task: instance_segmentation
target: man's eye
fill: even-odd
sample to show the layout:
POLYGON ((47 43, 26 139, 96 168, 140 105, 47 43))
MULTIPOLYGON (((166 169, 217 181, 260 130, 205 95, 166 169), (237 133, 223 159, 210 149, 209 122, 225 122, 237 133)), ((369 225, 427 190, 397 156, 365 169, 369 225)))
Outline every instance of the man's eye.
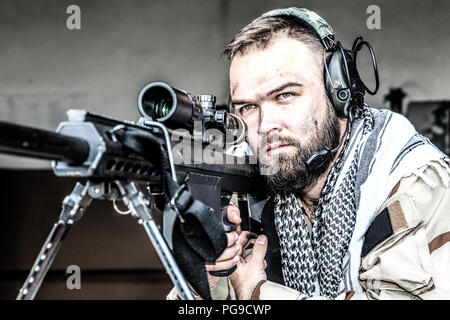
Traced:
POLYGON ((288 92, 280 94, 277 96, 277 100, 285 100, 290 98, 294 95, 292 93, 288 92))
POLYGON ((253 105, 246 105, 240 108, 240 112, 243 113, 247 112, 255 108, 257 106, 253 105))

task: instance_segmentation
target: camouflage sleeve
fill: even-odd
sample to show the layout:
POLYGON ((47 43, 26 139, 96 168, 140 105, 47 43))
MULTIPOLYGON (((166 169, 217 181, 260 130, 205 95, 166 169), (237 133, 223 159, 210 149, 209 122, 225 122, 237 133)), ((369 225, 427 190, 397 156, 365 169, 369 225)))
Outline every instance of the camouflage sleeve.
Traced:
POLYGON ((359 279, 362 286, 366 291, 367 296, 372 299, 450 299, 450 233, 450 169, 446 162, 440 160, 431 162, 425 166, 416 170, 410 175, 401 179, 381 209, 387 209, 392 228, 392 234, 376 246, 363 257, 359 279))

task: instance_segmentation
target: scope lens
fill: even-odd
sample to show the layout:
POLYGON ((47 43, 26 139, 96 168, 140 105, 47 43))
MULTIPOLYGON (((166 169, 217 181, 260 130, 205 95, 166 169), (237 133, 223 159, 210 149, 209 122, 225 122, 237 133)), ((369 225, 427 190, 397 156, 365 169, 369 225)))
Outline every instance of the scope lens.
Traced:
POLYGON ((161 118, 166 116, 170 113, 171 107, 172 102, 171 99, 161 99, 159 100, 154 100, 150 101, 150 105, 151 104, 154 111, 154 114, 156 114, 157 118, 161 118))
POLYGON ((142 99, 142 106, 146 114, 151 115, 152 118, 156 119, 160 119, 165 117, 169 115, 172 109, 173 103, 173 99, 171 94, 166 88, 159 86, 155 86, 148 89, 145 93, 142 99))

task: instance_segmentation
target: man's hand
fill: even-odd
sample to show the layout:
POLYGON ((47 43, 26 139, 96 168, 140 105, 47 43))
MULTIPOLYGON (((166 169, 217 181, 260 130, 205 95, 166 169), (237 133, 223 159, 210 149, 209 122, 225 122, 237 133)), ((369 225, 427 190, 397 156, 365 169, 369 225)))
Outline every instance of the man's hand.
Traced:
POLYGON ((267 280, 267 276, 265 270, 267 264, 264 259, 267 249, 267 237, 261 234, 256 240, 251 254, 244 259, 242 257, 235 272, 229 276, 229 278, 234 289, 238 300, 246 300, 250 299, 253 292, 258 283, 262 280, 267 280))
MULTIPOLYGON (((214 265, 206 265, 206 271, 215 271, 227 270, 231 268, 235 265, 240 261, 240 257, 242 253, 243 248, 247 242, 252 233, 248 231, 242 231, 239 236, 236 231, 232 231, 227 233, 227 247, 219 257, 214 265)), ((227 208, 227 217, 230 222, 237 225, 241 223, 240 213, 239 209, 235 206, 230 204, 227 208)), ((220 278, 211 275, 208 273, 208 280, 211 289, 218 282, 220 278)))

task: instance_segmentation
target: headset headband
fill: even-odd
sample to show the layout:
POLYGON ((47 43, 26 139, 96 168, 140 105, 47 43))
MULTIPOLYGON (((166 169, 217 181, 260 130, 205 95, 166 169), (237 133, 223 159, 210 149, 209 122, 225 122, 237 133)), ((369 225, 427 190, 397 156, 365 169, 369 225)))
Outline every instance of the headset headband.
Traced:
POLYGON ((302 21, 314 31, 320 39, 326 50, 330 50, 334 47, 336 43, 334 40, 334 31, 330 25, 321 17, 316 13, 310 10, 305 8, 289 7, 290 8, 275 9, 267 12, 262 15, 253 21, 269 17, 286 16, 294 17, 302 21))

